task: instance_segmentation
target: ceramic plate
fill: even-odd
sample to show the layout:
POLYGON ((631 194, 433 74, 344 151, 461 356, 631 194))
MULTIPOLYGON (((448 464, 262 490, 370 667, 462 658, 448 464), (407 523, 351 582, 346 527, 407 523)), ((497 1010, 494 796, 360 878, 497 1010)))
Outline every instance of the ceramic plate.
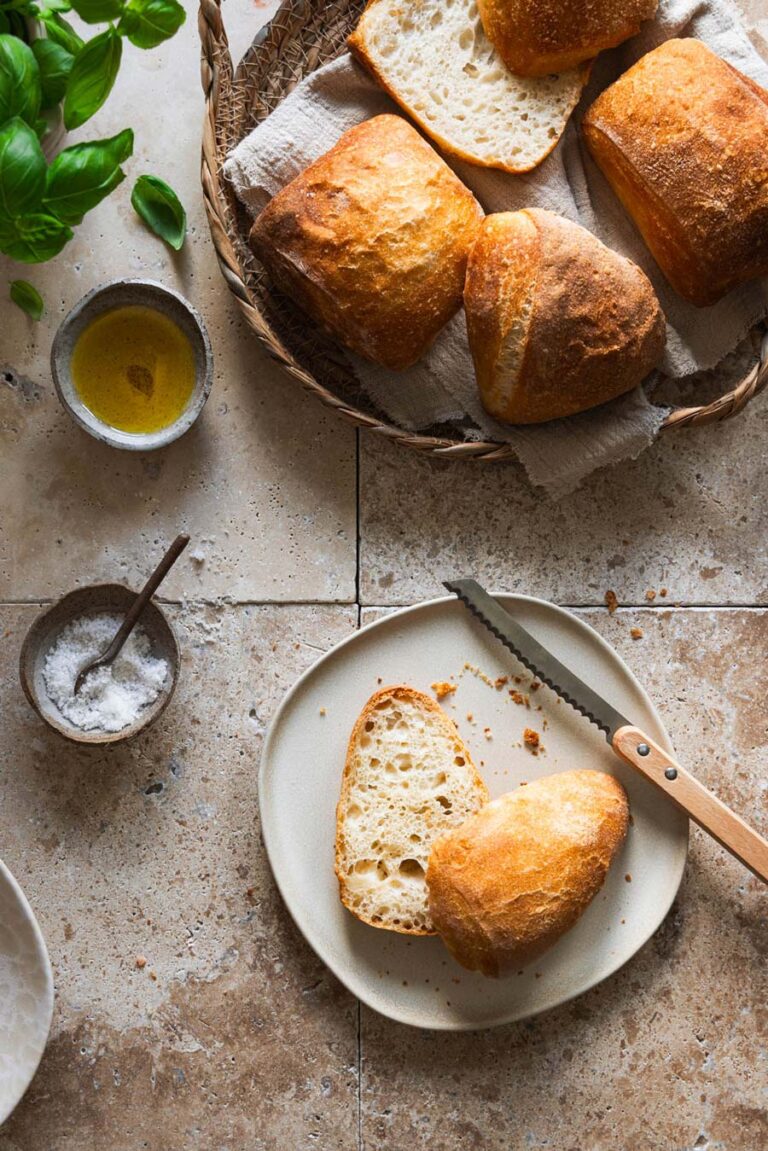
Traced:
MULTIPOLYGON (((527 1017, 562 1003, 605 978, 630 959, 662 922, 679 886, 687 853, 688 821, 673 804, 613 754, 601 732, 543 686, 530 695, 531 709, 513 701, 510 688, 526 692, 531 675, 452 597, 401 610, 361 630, 323 656, 291 689, 270 726, 260 772, 260 801, 263 835, 276 881, 293 918, 315 951, 348 989, 370 1007, 395 1020, 424 1028, 459 1030, 487 1027, 527 1017), (429 693, 431 683, 453 677, 459 689, 442 704, 454 719, 494 797, 537 777, 568 769, 593 767, 616 775, 628 790, 633 820, 625 846, 613 864, 604 887, 577 925, 548 953, 519 974, 496 981, 465 971, 450 958, 438 938, 411 938, 363 925, 341 906, 333 866, 336 805, 349 734, 362 705, 378 686, 404 682, 429 693), (525 726, 539 731, 545 750, 536 757, 521 743, 525 726), (523 682, 494 687, 495 679, 519 676, 523 682)), ((584 622, 556 606, 527 596, 498 596, 528 630, 670 752, 670 741, 649 698, 617 654, 584 622)))
POLYGON ((23 892, 8 869, 0 860, 0 1125, 11 1114, 32 1080, 45 1048, 52 1018, 53 1004, 53 982, 50 964, 42 934, 23 892))

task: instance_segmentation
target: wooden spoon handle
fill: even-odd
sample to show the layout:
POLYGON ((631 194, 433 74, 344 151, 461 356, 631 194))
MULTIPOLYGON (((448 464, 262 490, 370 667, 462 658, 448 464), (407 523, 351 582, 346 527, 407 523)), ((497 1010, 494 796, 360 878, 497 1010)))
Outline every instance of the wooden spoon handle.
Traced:
POLYGON ((182 533, 173 542, 133 602, 107 651, 102 655, 101 660, 109 662, 122 647, 154 593, 189 542, 190 536, 182 533))
POLYGON ((612 742, 614 751, 662 790, 692 819, 764 882, 768 882, 768 841, 730 809, 637 727, 625 726, 615 732, 612 742))

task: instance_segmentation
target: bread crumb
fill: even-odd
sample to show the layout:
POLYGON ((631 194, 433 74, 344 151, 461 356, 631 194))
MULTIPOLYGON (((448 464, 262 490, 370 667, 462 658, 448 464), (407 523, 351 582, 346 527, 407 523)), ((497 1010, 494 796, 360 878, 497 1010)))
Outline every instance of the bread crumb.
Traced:
POLYGON ((632 881, 632 877, 630 873, 626 873, 624 878, 627 883, 633 882, 632 881))
POLYGON ((615 591, 610 589, 605 592, 604 601, 610 614, 614 613, 619 605, 618 604, 618 600, 615 591))
POLYGON ((624 918, 622 918, 620 922, 621 922, 622 925, 626 924, 626 919, 624 918))
POLYGON ((144 969, 147 963, 147 959, 142 955, 137 955, 135 962, 136 967, 140 970, 144 969))
POLYGON ((500 676, 494 681, 494 685, 498 691, 509 682, 509 676, 500 676))
POLYGON ((650 588, 646 590, 645 595, 645 599, 650 602, 652 602, 655 600, 657 593, 655 589, 650 588))
POLYGON ((540 745, 540 737, 538 732, 530 728, 526 728, 523 733, 523 739, 525 746, 535 753, 538 753, 540 745))
POLYGON ((152 981, 157 982, 158 977, 155 971, 149 971, 149 976, 152 981))
POLYGON ((456 692, 458 686, 445 681, 438 681, 431 684, 431 688, 435 693, 438 700, 440 700, 456 692))
POLYGON ((668 590, 666 587, 662 587, 659 591, 659 595, 664 598, 668 595, 668 590))
POLYGON ((537 680, 532 680, 529 686, 530 691, 535 692, 541 687, 541 683, 537 680))
POLYGON ((492 731, 490 727, 485 727, 483 731, 484 737, 485 735, 486 740, 490 740, 493 738, 492 731))
POLYGON ((320 716, 324 716, 328 713, 327 712, 325 707, 320 707, 319 712, 320 716))
POLYGON ((530 709, 530 700, 528 695, 516 690, 511 690, 509 693, 512 700, 515 704, 523 706, 530 709))
POLYGON ((474 719, 473 714, 474 713, 468 712, 466 718, 469 723, 474 723, 474 719))
POLYGON ((644 633, 642 628, 638 627, 632 627, 630 631, 631 638, 634 640, 639 640, 643 638, 644 633))

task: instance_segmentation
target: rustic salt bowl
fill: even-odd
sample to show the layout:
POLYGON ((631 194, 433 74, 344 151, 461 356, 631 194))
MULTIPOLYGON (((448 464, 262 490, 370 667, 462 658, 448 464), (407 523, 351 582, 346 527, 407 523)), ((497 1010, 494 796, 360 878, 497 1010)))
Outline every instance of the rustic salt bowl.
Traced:
POLYGON ((102 744, 124 742, 147 728, 156 721, 168 705, 174 693, 180 666, 180 653, 177 640, 170 623, 158 605, 152 600, 144 609, 138 624, 147 633, 154 657, 165 659, 170 669, 163 690, 154 702, 143 709, 136 721, 117 732, 85 731, 75 726, 65 718, 47 694, 43 677, 45 658, 63 627, 75 618, 104 612, 124 616, 138 594, 120 584, 98 584, 80 588, 66 595, 38 616, 30 627, 23 644, 20 657, 20 676, 22 688, 31 705, 48 726, 68 739, 85 744, 102 744))

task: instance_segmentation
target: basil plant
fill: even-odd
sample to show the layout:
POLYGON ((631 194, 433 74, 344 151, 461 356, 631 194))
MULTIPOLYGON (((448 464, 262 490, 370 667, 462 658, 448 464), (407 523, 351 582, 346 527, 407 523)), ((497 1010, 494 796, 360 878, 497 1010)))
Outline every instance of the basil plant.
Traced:
POLYGON ((52 117, 61 116, 65 129, 77 129, 92 117, 107 99, 117 77, 125 39, 140 49, 151 49, 175 34, 185 18, 185 11, 176 0, 0 0, 0 251, 15 260, 31 264, 49 260, 61 251, 85 215, 124 180, 122 165, 133 152, 133 132, 129 127, 108 139, 94 140, 64 148, 48 162, 43 149, 52 117), (84 41, 63 14, 73 11, 88 25, 107 25, 84 41))

